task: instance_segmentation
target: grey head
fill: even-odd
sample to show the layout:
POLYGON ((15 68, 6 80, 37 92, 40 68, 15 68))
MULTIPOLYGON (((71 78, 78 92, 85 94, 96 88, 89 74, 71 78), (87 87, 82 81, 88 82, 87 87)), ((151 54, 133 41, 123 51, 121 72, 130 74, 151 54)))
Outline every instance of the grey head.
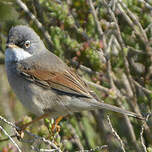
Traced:
POLYGON ((31 55, 40 53, 40 52, 45 50, 45 47, 42 41, 39 36, 35 33, 33 29, 27 26, 23 25, 20 25, 13 27, 10 29, 7 42, 7 44, 8 48, 10 44, 20 48, 23 49, 25 50, 23 51, 26 51, 31 54, 31 55))

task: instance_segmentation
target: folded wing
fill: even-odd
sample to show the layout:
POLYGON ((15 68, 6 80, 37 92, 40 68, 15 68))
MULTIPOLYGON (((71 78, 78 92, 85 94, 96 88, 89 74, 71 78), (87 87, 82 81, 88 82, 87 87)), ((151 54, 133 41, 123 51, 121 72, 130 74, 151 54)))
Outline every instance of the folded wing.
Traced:
POLYGON ((81 80, 79 76, 75 73, 61 60, 53 54, 49 52, 47 52, 42 54, 31 57, 21 61, 17 64, 17 70, 22 77, 45 88, 51 88, 61 92, 64 93, 72 94, 72 95, 85 97, 92 98, 92 97, 89 92, 86 84, 81 80))

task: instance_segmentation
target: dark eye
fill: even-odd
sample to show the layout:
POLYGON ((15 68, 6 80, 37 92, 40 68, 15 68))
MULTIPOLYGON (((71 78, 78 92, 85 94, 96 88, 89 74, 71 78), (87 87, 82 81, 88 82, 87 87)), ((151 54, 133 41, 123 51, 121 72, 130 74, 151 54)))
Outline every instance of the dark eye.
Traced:
POLYGON ((31 46, 31 43, 28 39, 27 41, 25 41, 24 45, 27 49, 28 48, 31 46))

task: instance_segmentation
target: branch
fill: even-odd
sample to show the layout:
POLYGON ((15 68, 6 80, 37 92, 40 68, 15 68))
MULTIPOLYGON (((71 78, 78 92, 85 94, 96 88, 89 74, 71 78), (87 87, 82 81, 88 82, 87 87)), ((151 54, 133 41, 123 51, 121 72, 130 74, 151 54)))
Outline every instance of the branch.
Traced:
POLYGON ((144 87, 137 82, 138 81, 133 80, 134 84, 144 92, 150 94, 152 94, 152 91, 144 87))
POLYGON ((117 139, 120 143, 121 144, 121 148, 123 152, 126 152, 124 146, 124 144, 120 137, 114 129, 112 125, 111 121, 108 115, 107 114, 107 118, 108 122, 113 134, 117 139))
POLYGON ((19 152, 22 152, 18 145, 17 144, 13 139, 5 130, 2 126, 0 126, 0 130, 2 130, 5 135, 10 139, 8 140, 12 140, 11 141, 16 147, 19 152))
MULTIPOLYGON (((71 60, 71 64, 74 66, 78 67, 79 68, 85 72, 89 74, 99 74, 99 72, 94 71, 88 67, 87 67, 83 65, 79 65, 79 63, 75 61, 71 60)), ((77 69, 77 68, 76 67, 76 69, 77 69)))
POLYGON ((94 148, 86 150, 81 151, 83 150, 79 151, 75 151, 78 152, 92 152, 104 150, 105 152, 108 148, 108 145, 104 145, 102 146, 98 146, 94 148))
POLYGON ((143 0, 137 0, 140 2, 144 4, 146 8, 150 9, 151 12, 152 10, 152 6, 147 2, 143 0))
MULTIPOLYGON (((141 142, 144 152, 147 152, 147 149, 144 143, 143 133, 144 131, 145 126, 144 128, 145 123, 145 122, 144 122, 141 128, 140 136, 141 142)), ((146 118, 146 122, 148 121, 150 116, 152 116, 151 112, 150 114, 148 114, 146 118)))
POLYGON ((107 88, 92 82, 85 79, 84 81, 89 85, 94 87, 101 91, 105 92, 105 93, 109 94, 110 90, 110 89, 107 88))
POLYGON ((103 48, 106 48, 106 39, 103 33, 103 31, 100 25, 100 22, 99 22, 95 8, 94 8, 92 0, 88 0, 90 8, 91 8, 91 12, 94 18, 97 28, 100 38, 102 38, 103 42, 103 48))
MULTIPOLYGON (((129 18, 130 17, 133 21, 134 23, 131 24, 132 29, 133 28, 137 35, 139 35, 140 39, 145 43, 143 44, 147 44, 148 40, 147 36, 142 26, 135 15, 131 12, 125 4, 125 3, 120 0, 117 1, 119 1, 118 5, 117 5, 120 11, 123 15, 125 18, 129 18), (122 6, 125 10, 126 9, 127 12, 129 17, 127 17, 127 15, 123 9, 122 10, 122 6), (136 27, 137 25, 140 31, 138 31, 138 29, 136 27)), ((128 23, 130 23, 129 21, 128 23)))

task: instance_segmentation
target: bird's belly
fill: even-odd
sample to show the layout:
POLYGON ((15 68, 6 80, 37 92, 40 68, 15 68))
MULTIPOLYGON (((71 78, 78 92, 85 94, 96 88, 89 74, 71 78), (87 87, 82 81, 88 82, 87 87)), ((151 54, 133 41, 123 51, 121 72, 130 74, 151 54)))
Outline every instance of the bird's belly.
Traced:
POLYGON ((33 93, 33 89, 36 89, 35 87, 24 80, 20 81, 19 78, 17 81, 16 79, 16 83, 15 85, 11 82, 10 84, 13 89, 13 90, 21 102, 27 109, 28 110, 33 113, 37 115, 42 115, 43 113, 43 105, 41 101, 41 94, 37 88, 37 92, 36 94, 36 90, 34 91, 34 95, 33 93), (16 85, 17 83, 17 87, 16 85))

